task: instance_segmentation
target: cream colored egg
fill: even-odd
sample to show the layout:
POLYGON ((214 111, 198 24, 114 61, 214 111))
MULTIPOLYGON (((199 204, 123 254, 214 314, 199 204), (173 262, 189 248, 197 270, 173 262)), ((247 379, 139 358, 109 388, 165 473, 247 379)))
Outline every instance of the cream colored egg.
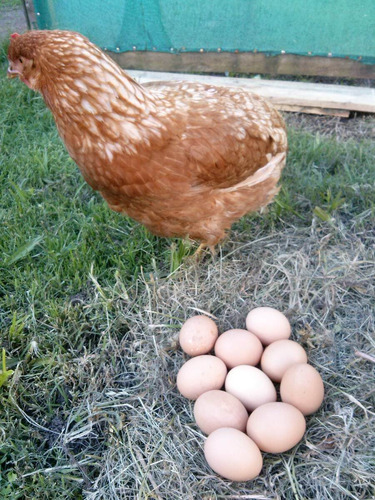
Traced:
POLYGON ((177 375, 177 387, 181 394, 187 398, 194 400, 198 398, 203 393, 210 390, 219 389, 223 386, 225 378, 227 373, 227 369, 223 361, 215 356, 209 355, 201 355, 189 359, 180 369, 177 375))
POLYGON ((257 368, 249 365, 241 365, 235 367, 228 372, 225 382, 225 390, 240 400, 248 411, 252 411, 259 406, 269 402, 276 401, 276 390, 272 382, 267 375, 257 368))
POLYGON ((263 405, 255 409, 251 414, 247 422, 246 431, 249 436, 257 445, 262 451, 272 453, 283 453, 296 445, 302 438, 305 432, 306 424, 303 414, 295 407, 289 404, 281 402, 272 402, 263 405))
POLYGON ((218 336, 218 328, 214 321, 208 317, 203 315, 197 315, 188 319, 183 325, 179 334, 179 342, 181 347, 184 352, 191 356, 195 356, 208 353, 213 348, 218 336))
POLYGON ((324 387, 322 379, 317 370, 311 365, 304 363, 299 363, 293 365, 286 370, 281 380, 280 389, 280 395, 283 402, 291 404, 297 408, 305 415, 309 415, 315 412, 322 404, 324 396, 324 387))
POLYGON ((222 390, 211 390, 200 395, 194 405, 194 414, 195 420, 198 426, 204 433, 208 435, 215 430, 222 427, 228 427, 235 428, 241 431, 245 432, 248 414, 243 404, 234 396, 222 390))
POLYGON ((234 428, 219 428, 211 433, 206 440, 204 447, 204 451, 205 457, 210 467, 217 473, 227 479, 234 481, 248 481, 253 479, 259 475, 263 465, 263 461, 261 453, 255 442, 244 433, 234 428))
POLYGON ((231 329, 221 334, 218 338, 215 344, 215 355, 224 361, 224 362, 229 369, 239 365, 250 365, 255 366, 260 360, 263 351, 263 347, 257 336, 246 330, 240 329, 231 329))
POLYGON ((274 342, 267 346, 264 351, 261 358, 261 370, 268 375, 270 379, 276 382, 280 382, 283 375, 290 366, 297 363, 307 363, 307 354, 301 345, 294 341, 287 339, 283 339, 274 342))
POLYGON ((269 307, 258 307, 249 312, 246 318, 246 328, 260 339, 263 345, 267 345, 277 340, 290 338, 291 332, 291 326, 286 316, 276 309, 269 307))

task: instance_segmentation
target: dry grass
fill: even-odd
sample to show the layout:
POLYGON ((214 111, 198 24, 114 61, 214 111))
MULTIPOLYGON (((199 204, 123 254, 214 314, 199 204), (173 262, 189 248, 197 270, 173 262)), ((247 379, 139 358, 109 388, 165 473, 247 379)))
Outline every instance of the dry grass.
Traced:
POLYGON ((355 114, 349 118, 343 118, 331 116, 326 116, 292 113, 285 114, 288 125, 297 129, 308 131, 315 134, 318 133, 322 136, 327 137, 334 137, 340 141, 348 140, 350 137, 358 140, 371 139, 375 138, 375 116, 370 114, 369 115, 361 114, 355 114))
POLYGON ((373 479, 374 475, 374 363, 356 352, 374 356, 375 231, 353 231, 337 219, 329 225, 321 225, 314 219, 312 227, 304 229, 291 227, 245 242, 238 233, 227 245, 221 255, 198 266, 185 265, 167 279, 160 279, 156 271, 140 280, 140 287, 127 290, 119 277, 116 288, 104 291, 93 276, 94 291, 88 303, 77 306, 107 315, 107 329, 101 333, 103 337, 102 350, 79 357, 65 376, 77 392, 80 386, 85 387, 87 395, 52 442, 53 450, 73 450, 75 457, 71 462, 70 471, 80 477, 87 499, 221 499, 374 499, 373 479), (214 316, 221 330, 243 326, 247 310, 259 305, 269 305, 284 311, 290 319, 293 329, 292 338, 301 343, 324 379, 326 394, 322 409, 307 419, 307 431, 302 442, 289 452, 279 455, 265 455, 262 473, 256 480, 246 483, 233 483, 216 476, 205 462, 202 451, 204 437, 193 422, 192 403, 179 395, 175 385, 176 374, 184 359, 176 341, 181 323, 191 315, 203 311, 214 316), (92 479, 91 470, 97 470, 96 479, 92 479))
POLYGON ((181 260, 192 249, 151 236, 140 226, 109 211, 101 199, 85 185, 58 138, 53 122, 42 101, 26 88, 0 78, 0 153, 2 192, 0 214, 4 222, 0 236, 2 256, 0 287, 0 346, 6 350, 7 369, 15 371, 0 391, 0 498, 6 500, 189 499, 251 498, 294 499, 374 499, 373 483, 374 471, 374 343, 375 265, 374 144, 367 139, 372 125, 370 117, 359 122, 288 116, 290 150, 279 196, 263 215, 254 214, 241 219, 214 262, 209 256, 198 266, 181 260), (184 357, 177 345, 177 334, 184 319, 202 310, 216 317, 221 331, 243 325, 247 311, 256 305, 271 305, 287 313, 293 326, 293 337, 301 343, 325 380, 326 396, 323 407, 308 420, 306 437, 295 449, 280 456, 266 455, 262 474, 254 482, 235 484, 214 475, 203 459, 203 436, 193 422, 192 404, 178 394, 174 382, 184 357), (169 269, 180 268, 168 277, 169 269))

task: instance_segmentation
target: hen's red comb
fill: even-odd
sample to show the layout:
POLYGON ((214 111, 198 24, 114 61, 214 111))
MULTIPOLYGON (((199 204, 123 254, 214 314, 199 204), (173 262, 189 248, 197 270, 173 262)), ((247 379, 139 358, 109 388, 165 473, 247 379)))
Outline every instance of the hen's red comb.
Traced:
POLYGON ((11 33, 11 38, 13 39, 18 37, 21 36, 17 33, 13 33, 12 35, 11 33))

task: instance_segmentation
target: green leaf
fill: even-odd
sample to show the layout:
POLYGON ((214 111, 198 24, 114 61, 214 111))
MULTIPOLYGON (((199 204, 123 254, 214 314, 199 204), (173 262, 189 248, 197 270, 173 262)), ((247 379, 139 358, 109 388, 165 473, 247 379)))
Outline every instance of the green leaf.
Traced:
POLYGON ((9 482, 13 482, 17 480, 17 474, 13 472, 8 472, 7 477, 7 478, 9 482))
POLYGON ((1 387, 6 383, 9 378, 14 372, 13 370, 7 370, 6 367, 6 357, 5 350, 3 347, 2 352, 2 371, 0 371, 0 387, 1 387))
POLYGON ((331 220, 331 215, 326 211, 320 207, 316 206, 313 211, 313 213, 323 221, 327 222, 331 220))
POLYGON ((9 336, 11 339, 15 339, 19 337, 23 331, 25 325, 23 320, 17 318, 17 313, 15 312, 14 311, 11 324, 9 328, 9 336))
POLYGON ((37 237, 21 246, 5 261, 5 264, 9 266, 25 257, 42 241, 43 237, 41 236, 37 236, 37 237))

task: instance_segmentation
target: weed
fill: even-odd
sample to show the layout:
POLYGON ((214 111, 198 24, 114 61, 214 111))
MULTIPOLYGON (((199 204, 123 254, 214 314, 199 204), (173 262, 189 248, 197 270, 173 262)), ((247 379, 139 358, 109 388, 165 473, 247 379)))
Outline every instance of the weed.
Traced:
POLYGON ((9 378, 13 375, 14 371, 12 370, 7 370, 6 363, 6 355, 4 347, 2 350, 2 369, 0 372, 0 387, 1 387, 6 384, 9 378))

